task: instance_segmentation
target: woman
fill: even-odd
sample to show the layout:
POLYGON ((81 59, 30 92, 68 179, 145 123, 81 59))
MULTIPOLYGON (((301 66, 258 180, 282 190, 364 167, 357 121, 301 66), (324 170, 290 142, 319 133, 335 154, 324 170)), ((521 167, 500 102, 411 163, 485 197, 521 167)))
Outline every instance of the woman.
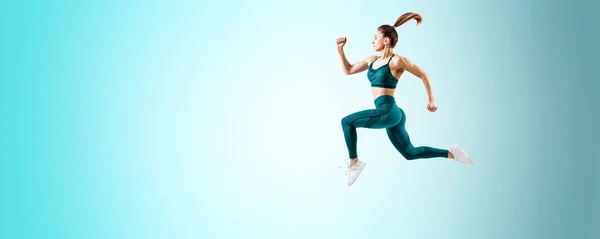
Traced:
POLYGON ((423 82, 430 100, 425 108, 431 112, 438 110, 435 104, 430 82, 427 74, 408 59, 392 52, 398 41, 398 35, 395 28, 413 19, 417 20, 417 26, 422 22, 422 18, 419 14, 408 12, 399 17, 393 26, 383 25, 377 29, 372 44, 375 51, 381 53, 381 56, 370 56, 361 61, 351 64, 346 59, 343 48, 348 40, 344 37, 336 39, 338 52, 342 62, 344 73, 350 75, 366 71, 368 79, 371 83, 374 102, 376 108, 357 112, 344 117, 341 122, 349 155, 349 159, 347 163, 348 187, 354 183, 366 164, 358 159, 357 152, 357 128, 386 129, 389 138, 396 149, 408 160, 439 157, 453 159, 457 162, 461 162, 471 165, 473 164, 470 158, 457 144, 448 149, 442 149, 425 146, 414 147, 405 128, 406 116, 403 110, 396 105, 394 95, 396 86, 401 75, 406 71, 420 78, 423 82))

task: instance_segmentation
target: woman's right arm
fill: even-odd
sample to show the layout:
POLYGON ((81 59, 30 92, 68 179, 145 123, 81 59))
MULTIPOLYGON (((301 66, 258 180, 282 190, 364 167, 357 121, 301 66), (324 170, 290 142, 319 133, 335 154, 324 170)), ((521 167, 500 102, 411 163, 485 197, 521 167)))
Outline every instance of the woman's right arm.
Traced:
POLYGON ((368 69, 368 61, 369 57, 361 61, 357 62, 353 64, 350 64, 345 55, 343 48, 346 42, 346 37, 341 37, 343 38, 338 38, 336 41, 337 45, 338 53, 342 62, 343 70, 346 75, 350 75, 362 72, 368 69))

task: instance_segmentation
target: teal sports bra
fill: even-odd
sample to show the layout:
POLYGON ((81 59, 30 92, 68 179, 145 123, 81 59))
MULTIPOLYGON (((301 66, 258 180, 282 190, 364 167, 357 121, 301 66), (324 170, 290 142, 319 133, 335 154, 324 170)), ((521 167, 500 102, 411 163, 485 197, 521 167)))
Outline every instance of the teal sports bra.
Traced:
POLYGON ((398 81, 392 74, 389 67, 389 63, 394 55, 392 55, 387 63, 377 69, 372 68, 373 64, 377 59, 370 63, 367 75, 368 79, 371 83, 371 87, 378 87, 394 89, 396 88, 398 81))

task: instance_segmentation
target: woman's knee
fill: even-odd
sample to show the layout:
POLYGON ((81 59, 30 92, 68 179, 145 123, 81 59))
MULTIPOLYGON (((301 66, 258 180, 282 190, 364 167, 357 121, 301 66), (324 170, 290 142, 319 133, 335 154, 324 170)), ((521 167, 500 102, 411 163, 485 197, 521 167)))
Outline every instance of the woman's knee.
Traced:
POLYGON ((343 126, 348 125, 350 121, 349 120, 347 115, 345 118, 344 116, 341 120, 342 127, 343 126))
POLYGON ((415 155, 413 154, 412 154, 403 154, 403 156, 404 156, 406 160, 414 160, 419 158, 415 155))
POLYGON ((405 159, 409 160, 413 160, 418 158, 416 151, 415 152, 414 148, 409 147, 405 146, 399 150, 402 155, 403 155, 405 159))
POLYGON ((348 128, 352 127, 352 123, 353 121, 350 116, 347 116, 341 119, 341 126, 344 128, 348 128))

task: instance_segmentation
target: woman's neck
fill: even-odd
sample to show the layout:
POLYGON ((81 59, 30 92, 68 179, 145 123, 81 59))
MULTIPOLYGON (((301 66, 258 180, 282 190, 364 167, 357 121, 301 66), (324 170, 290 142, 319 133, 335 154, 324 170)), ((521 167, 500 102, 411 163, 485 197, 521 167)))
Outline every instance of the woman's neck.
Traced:
POLYGON ((394 53, 393 52, 391 49, 387 48, 388 49, 384 49, 382 52, 381 58, 384 59, 391 57, 394 53))

